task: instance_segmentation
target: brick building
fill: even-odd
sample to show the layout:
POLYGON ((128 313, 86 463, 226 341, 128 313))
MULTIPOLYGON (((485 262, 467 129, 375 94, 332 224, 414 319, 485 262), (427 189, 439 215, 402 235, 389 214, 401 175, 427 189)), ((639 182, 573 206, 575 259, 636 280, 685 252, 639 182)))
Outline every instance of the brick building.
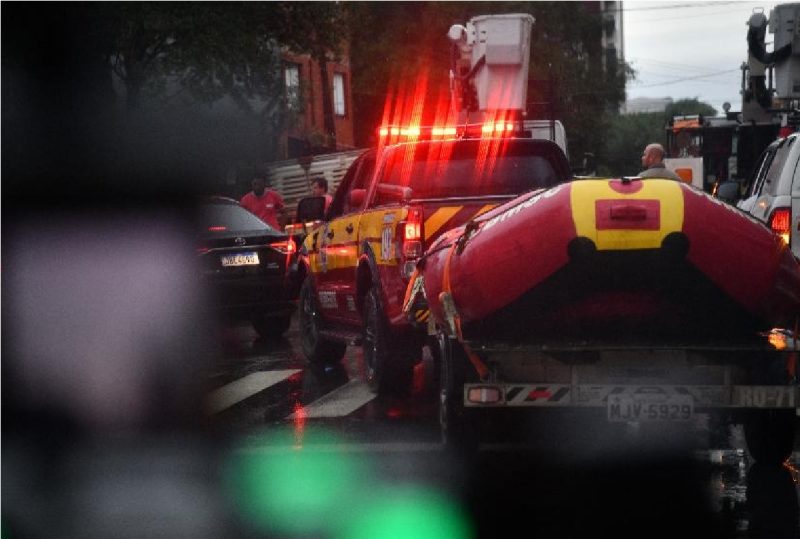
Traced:
POLYGON ((299 55, 286 51, 282 53, 282 71, 289 112, 294 112, 290 125, 283 136, 281 153, 283 158, 296 158, 300 156, 354 149, 352 89, 349 55, 347 49, 337 61, 327 62, 327 88, 323 88, 322 74, 319 63, 306 54, 299 55), (324 92, 328 92, 335 137, 330 136, 325 126, 324 92))

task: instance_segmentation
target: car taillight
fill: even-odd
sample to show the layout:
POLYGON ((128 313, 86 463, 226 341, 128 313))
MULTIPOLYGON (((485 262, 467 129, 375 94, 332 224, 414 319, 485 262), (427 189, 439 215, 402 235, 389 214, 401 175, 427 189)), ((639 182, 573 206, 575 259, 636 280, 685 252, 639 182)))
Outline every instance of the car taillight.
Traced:
POLYGON ((296 251, 296 246, 294 240, 290 238, 286 241, 274 242, 269 245, 275 249, 284 254, 291 255, 296 251))
POLYGON ((790 208, 776 208, 773 212, 769 220, 769 227, 784 240, 787 245, 790 241, 790 208))

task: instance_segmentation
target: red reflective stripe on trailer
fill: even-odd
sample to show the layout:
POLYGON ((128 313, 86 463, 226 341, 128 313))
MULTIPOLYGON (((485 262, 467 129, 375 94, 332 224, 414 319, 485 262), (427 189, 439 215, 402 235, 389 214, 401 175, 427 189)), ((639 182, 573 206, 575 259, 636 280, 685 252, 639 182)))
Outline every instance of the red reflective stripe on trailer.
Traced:
POLYGON ((537 388, 533 390, 528 394, 528 399, 532 400, 537 399, 548 399, 553 395, 549 390, 542 388, 537 388))

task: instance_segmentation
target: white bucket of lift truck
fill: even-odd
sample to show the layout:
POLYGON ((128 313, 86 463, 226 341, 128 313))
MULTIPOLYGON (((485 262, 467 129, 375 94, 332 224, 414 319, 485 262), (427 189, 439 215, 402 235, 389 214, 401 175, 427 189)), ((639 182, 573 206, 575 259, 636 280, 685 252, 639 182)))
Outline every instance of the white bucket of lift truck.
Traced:
POLYGON ((481 58, 485 56, 485 63, 477 72, 474 79, 477 91, 480 111, 526 110, 527 81, 528 77, 531 33, 534 18, 528 14, 480 15, 472 18, 467 26, 469 36, 468 41, 472 41, 472 66, 476 65, 481 58))

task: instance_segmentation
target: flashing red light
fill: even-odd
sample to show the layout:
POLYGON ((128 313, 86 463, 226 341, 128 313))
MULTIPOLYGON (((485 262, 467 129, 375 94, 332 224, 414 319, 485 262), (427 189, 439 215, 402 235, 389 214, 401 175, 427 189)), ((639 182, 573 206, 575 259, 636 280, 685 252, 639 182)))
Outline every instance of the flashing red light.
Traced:
POLYGON ((482 135, 512 135, 516 128, 514 122, 489 122, 481 125, 480 129, 482 135))
POLYGON ((385 142, 387 138, 412 139, 424 139, 454 137, 465 135, 469 137, 486 136, 509 136, 514 134, 519 126, 513 122, 505 121, 492 121, 482 124, 473 124, 461 127, 455 126, 409 126, 405 127, 391 126, 381 126, 377 131, 380 138, 385 142))
POLYGON ((790 237, 790 208, 785 207, 781 208, 778 208, 774 210, 769 220, 769 227, 784 240, 788 245, 790 237))
POLYGON ((794 131, 791 127, 787 126, 781 126, 778 134, 779 138, 784 138, 792 134, 794 131))
POLYGON ((384 139, 390 136, 395 137, 413 138, 428 137, 457 136, 457 130, 455 126, 435 127, 407 126, 408 127, 384 126, 378 129, 379 136, 384 139))
POLYGON ((209 226, 208 229, 209 232, 220 232, 225 231, 228 229, 224 226, 209 226))
POLYGON ((434 136, 454 136, 458 133, 456 127, 433 127, 431 130, 431 134, 434 136))

